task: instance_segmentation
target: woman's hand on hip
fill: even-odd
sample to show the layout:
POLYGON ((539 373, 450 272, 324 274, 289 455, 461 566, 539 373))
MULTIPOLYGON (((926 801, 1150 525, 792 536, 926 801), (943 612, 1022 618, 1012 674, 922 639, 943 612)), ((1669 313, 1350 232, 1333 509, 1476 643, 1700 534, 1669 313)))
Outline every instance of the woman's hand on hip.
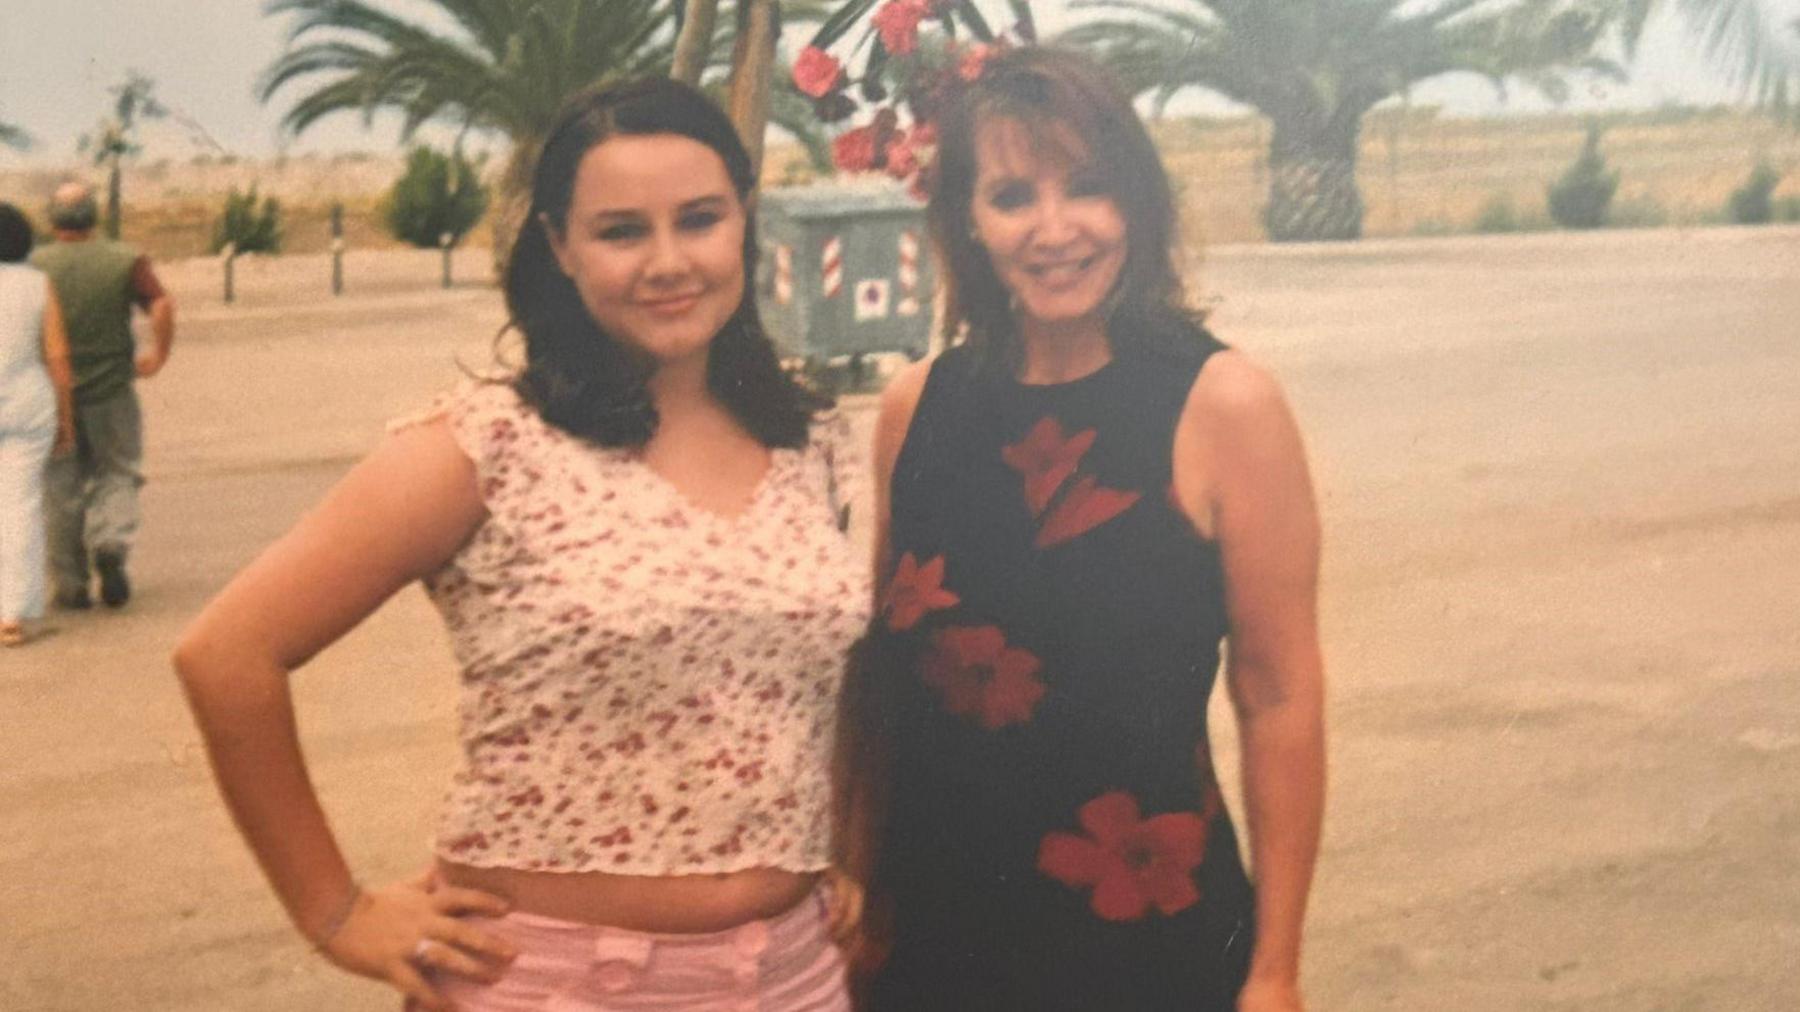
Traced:
POLYGON ((320 949, 332 962, 353 973, 388 982, 422 1008, 436 1010, 450 1007, 426 980, 426 972, 450 973, 486 982, 496 981, 517 953, 511 944, 460 919, 468 915, 500 916, 507 912, 507 903, 493 894, 442 884, 429 872, 422 876, 366 892, 357 899, 347 920, 320 949))

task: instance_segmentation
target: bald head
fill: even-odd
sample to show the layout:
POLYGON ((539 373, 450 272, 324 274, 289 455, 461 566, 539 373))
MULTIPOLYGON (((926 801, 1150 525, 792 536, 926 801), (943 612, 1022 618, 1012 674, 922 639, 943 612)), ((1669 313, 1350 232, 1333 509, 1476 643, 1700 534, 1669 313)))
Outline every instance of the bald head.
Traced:
POLYGON ((98 208, 92 187, 86 183, 78 180, 69 180, 59 185, 53 193, 49 207, 49 216, 52 227, 59 232, 88 232, 94 228, 98 219, 98 208))

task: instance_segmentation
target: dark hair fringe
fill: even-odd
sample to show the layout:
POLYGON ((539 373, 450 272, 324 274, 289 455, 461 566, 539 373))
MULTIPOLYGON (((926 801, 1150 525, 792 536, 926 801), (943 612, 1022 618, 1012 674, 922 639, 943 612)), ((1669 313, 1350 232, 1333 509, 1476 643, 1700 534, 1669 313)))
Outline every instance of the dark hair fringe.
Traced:
POLYGON ((513 381, 514 388, 549 424, 608 448, 642 446, 654 434, 659 420, 646 384, 652 368, 597 324, 556 262, 544 222, 565 220, 577 169, 586 152, 611 137, 674 134, 701 142, 720 156, 745 207, 744 294, 736 310, 710 344, 707 367, 708 390, 765 447, 805 447, 813 417, 833 402, 802 385, 785 371, 758 314, 753 285, 759 251, 754 214, 748 203, 754 184, 751 161, 728 118, 701 91, 669 79, 652 77, 583 92, 569 101, 550 131, 534 171, 531 204, 508 263, 504 285, 512 326, 523 334, 526 365, 513 381))

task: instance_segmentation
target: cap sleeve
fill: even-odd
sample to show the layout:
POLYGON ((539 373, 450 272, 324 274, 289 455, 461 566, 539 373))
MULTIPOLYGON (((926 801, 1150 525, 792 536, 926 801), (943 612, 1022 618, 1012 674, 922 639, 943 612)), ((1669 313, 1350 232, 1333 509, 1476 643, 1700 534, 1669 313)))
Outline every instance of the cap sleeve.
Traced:
POLYGON ((491 514, 502 515, 529 490, 524 486, 538 473, 534 468, 520 466, 521 451, 540 434, 542 423, 508 383, 491 381, 472 381, 438 396, 425 410, 390 421, 387 426, 389 433, 439 421, 446 423, 458 447, 474 465, 481 498, 491 514))

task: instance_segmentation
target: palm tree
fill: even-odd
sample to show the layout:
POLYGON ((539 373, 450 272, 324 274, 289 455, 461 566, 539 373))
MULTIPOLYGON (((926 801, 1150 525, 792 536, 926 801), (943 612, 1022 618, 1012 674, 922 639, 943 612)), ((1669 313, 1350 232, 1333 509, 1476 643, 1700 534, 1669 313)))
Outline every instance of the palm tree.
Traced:
POLYGON ((1362 117, 1372 106, 1425 80, 1451 73, 1482 74, 1503 90, 1509 81, 1523 82, 1559 102, 1568 94, 1570 77, 1582 73, 1624 79, 1624 69, 1598 51, 1615 32, 1631 54, 1645 23, 1664 3, 1675 3, 1714 56, 1738 60, 1738 73, 1766 99, 1780 99, 1800 62, 1785 59, 1768 30, 1767 0, 1362 0, 1078 0, 1076 6, 1106 15, 1067 31, 1058 41, 1098 51, 1134 93, 1152 95, 1159 106, 1187 87, 1206 89, 1261 111, 1272 123, 1265 229, 1272 240, 1352 239, 1360 235, 1364 206, 1354 177, 1362 117))
MULTIPOLYGON (((683 78, 696 83, 710 70, 714 86, 732 58, 734 37, 744 38, 746 25, 757 32, 754 43, 737 46, 737 62, 730 65, 734 121, 756 153, 770 112, 765 85, 758 100, 756 80, 768 78, 774 57, 775 0, 752 0, 719 8, 715 0, 690 0, 684 5, 657 0, 430 0, 440 17, 429 21, 388 12, 378 0, 269 0, 265 13, 293 17, 286 51, 264 73, 258 91, 265 102, 299 81, 310 87, 284 114, 283 127, 297 134, 327 115, 352 110, 370 121, 378 110, 399 111, 403 141, 428 122, 450 123, 463 130, 496 133, 510 140, 513 150, 502 171, 494 215, 496 251, 501 258, 522 217, 531 166, 564 99, 584 87, 617 79, 670 72, 680 48, 683 78), (715 33, 708 22, 716 11, 735 30, 715 33)), ((775 120, 797 135, 817 128, 807 116, 775 120)), ((810 17, 817 0, 791 1, 790 19, 810 17)))
POLYGON ((163 118, 168 111, 154 96, 154 81, 137 71, 128 71, 125 82, 109 90, 114 99, 112 112, 100 121, 93 133, 83 136, 79 142, 79 150, 93 155, 95 165, 106 167, 108 174, 108 185, 103 227, 106 237, 117 240, 120 236, 122 213, 122 163, 125 158, 139 152, 138 129, 142 121, 163 118))

